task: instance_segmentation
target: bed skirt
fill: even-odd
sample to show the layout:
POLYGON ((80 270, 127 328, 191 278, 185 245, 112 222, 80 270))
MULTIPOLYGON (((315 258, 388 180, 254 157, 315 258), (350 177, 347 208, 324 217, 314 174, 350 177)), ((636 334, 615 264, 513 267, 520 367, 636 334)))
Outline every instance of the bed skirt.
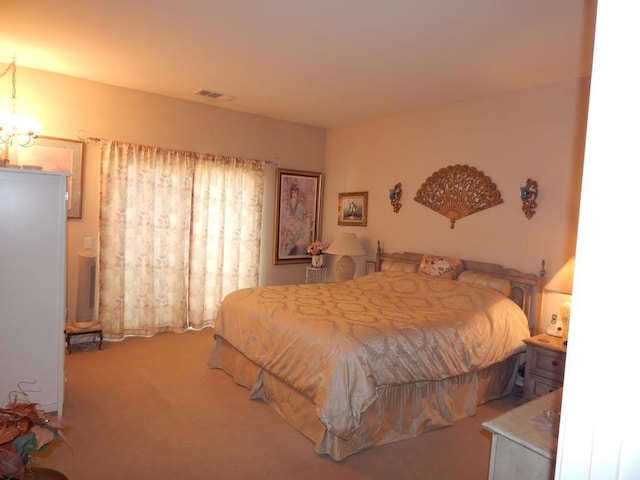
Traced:
POLYGON ((315 451, 320 454, 327 454, 336 461, 371 447, 418 436, 428 431, 448 426, 459 419, 476 414, 478 405, 511 393, 515 383, 520 355, 515 355, 503 362, 481 371, 439 381, 421 382, 396 386, 379 387, 377 400, 363 413, 359 427, 351 438, 345 439, 331 433, 319 420, 315 405, 305 396, 253 363, 222 338, 217 335, 209 363, 209 367, 224 369, 238 384, 250 389, 250 399, 264 401, 277 411, 287 422, 310 439, 315 445, 315 451))

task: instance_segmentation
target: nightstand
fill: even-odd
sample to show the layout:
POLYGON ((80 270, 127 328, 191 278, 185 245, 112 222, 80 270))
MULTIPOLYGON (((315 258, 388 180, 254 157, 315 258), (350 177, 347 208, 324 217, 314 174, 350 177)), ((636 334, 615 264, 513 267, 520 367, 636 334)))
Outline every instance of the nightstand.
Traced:
POLYGON ((306 284, 326 283, 326 268, 322 267, 319 268, 315 267, 306 267, 306 284))
POLYGON ((523 396, 524 400, 530 400, 546 394, 561 387, 563 383, 566 354, 566 346, 563 338, 551 336, 546 334, 541 334, 524 340, 527 345, 523 396))

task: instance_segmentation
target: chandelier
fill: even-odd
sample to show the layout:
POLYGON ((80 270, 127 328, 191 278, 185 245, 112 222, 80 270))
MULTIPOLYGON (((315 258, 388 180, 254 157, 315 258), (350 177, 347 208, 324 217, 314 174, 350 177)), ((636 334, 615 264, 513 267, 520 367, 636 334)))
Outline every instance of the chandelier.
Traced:
POLYGON ((11 72, 12 83, 11 112, 0 116, 0 142, 10 146, 16 144, 25 147, 32 146, 38 135, 40 127, 36 120, 26 116, 17 114, 16 105, 16 61, 14 56, 12 63, 0 74, 0 78, 4 77, 7 73, 11 72))

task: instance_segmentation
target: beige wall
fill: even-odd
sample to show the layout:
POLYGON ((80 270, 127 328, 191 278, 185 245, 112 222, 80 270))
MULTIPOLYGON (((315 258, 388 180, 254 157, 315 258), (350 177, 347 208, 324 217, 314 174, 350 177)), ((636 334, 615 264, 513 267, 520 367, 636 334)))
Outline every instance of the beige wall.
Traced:
MULTIPOLYGON (((72 139, 76 139, 78 130, 85 130, 87 135, 110 139, 184 150, 274 161, 281 167, 315 171, 322 171, 326 130, 169 98, 38 71, 18 68, 17 95, 21 110, 41 120, 43 135, 72 139)), ((75 320, 77 281, 77 256, 83 250, 83 239, 90 236, 95 240, 93 252, 97 251, 98 223, 100 148, 97 143, 86 143, 85 150, 83 201, 83 214, 80 220, 71 219, 68 223, 68 304, 70 320, 75 320)), ((262 244, 261 284, 271 284, 304 281, 304 265, 276 266, 272 265, 275 166, 267 168, 262 244)))
MULTIPOLYGON (((362 239, 373 261, 376 241, 381 240, 386 251, 426 251, 506 264, 528 272, 538 272, 541 259, 546 259, 549 276, 557 271, 565 259, 574 254, 588 95, 589 78, 514 93, 422 110, 330 129, 310 127, 33 70, 18 68, 18 93, 21 108, 40 119, 45 135, 75 139, 79 130, 86 130, 86 135, 186 150, 276 161, 279 167, 324 172, 323 240, 331 241, 338 230, 354 231, 362 239), (437 169, 452 164, 468 164, 481 170, 497 184, 505 203, 459 220, 452 231, 447 219, 412 200, 421 183, 437 169), (368 227, 338 227, 336 217, 338 192, 369 191, 368 227), (540 184, 539 207, 533 219, 527 220, 522 212, 518 189, 530 176, 540 184), (392 212, 387 192, 396 182, 402 182, 404 193, 400 213, 392 212)), ((85 237, 98 238, 99 145, 87 142, 85 150, 85 171, 83 195, 83 219, 68 222, 68 286, 69 319, 75 319, 77 262, 85 237)), ((262 249, 261 284, 304 283, 305 265, 272 265, 275 167, 268 167, 262 249)), ((557 305, 546 302, 542 318, 548 318, 557 305)), ((364 271, 364 257, 358 260, 359 275, 364 271)))
MULTIPOLYGON (((367 260, 374 260, 376 242, 380 239, 386 251, 405 251, 426 252, 499 263, 535 273, 540 270, 541 260, 545 258, 548 274, 552 276, 575 251, 579 194, 584 146, 589 79, 582 79, 504 95, 411 112, 328 130, 325 163, 324 239, 330 242, 339 230, 352 231, 362 238, 369 253, 367 260), (413 201, 419 187, 437 169, 456 164, 465 164, 476 167, 490 177, 501 192, 504 203, 492 208, 458 220, 451 230, 447 218, 413 201), (368 225, 364 227, 341 227, 336 224, 338 192, 369 191, 368 225), (538 210, 530 221, 521 211, 520 188, 529 177, 539 181, 538 210), (403 187, 402 207, 397 214, 392 211, 387 191, 400 181, 403 187)), ((545 302, 542 325, 548 317, 555 306, 545 302)), ((362 274, 365 258, 361 258, 358 267, 362 274)))

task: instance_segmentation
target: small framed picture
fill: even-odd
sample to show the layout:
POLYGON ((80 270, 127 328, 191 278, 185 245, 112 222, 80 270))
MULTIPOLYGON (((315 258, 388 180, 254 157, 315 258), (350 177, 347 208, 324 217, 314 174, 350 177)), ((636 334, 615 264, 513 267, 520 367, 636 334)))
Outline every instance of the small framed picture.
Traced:
POLYGON ((339 193, 338 210, 338 225, 349 226, 367 226, 367 214, 368 192, 352 192, 350 193, 339 193))
POLYGON ((368 275, 376 272, 376 262, 374 261, 366 261, 365 264, 365 274, 368 275))
POLYGON ((16 155, 20 164, 47 171, 67 173, 67 191, 69 195, 67 203, 67 218, 74 219, 82 219, 82 193, 84 146, 83 141, 43 136, 38 136, 32 146, 27 148, 19 147, 16 155))

